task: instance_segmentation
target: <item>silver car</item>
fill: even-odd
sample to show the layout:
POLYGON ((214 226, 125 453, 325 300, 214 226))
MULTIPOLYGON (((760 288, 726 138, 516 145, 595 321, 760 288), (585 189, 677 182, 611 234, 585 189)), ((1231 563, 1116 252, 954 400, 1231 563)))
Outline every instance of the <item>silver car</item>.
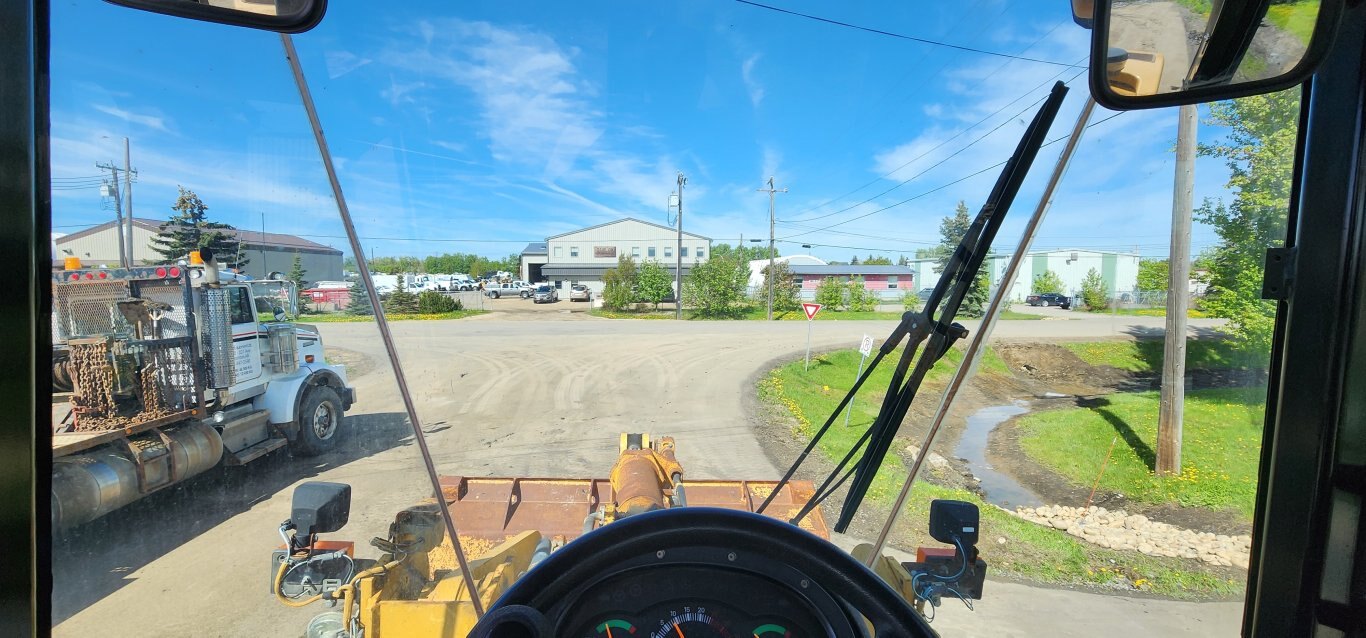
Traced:
POLYGON ((557 291, 552 287, 548 285, 542 285, 535 288, 533 295, 533 302, 538 304, 544 302, 556 302, 559 300, 557 291))
POLYGON ((570 300, 573 301, 586 301, 591 302, 592 298, 592 291, 585 285, 577 284, 572 286, 571 285, 570 300))

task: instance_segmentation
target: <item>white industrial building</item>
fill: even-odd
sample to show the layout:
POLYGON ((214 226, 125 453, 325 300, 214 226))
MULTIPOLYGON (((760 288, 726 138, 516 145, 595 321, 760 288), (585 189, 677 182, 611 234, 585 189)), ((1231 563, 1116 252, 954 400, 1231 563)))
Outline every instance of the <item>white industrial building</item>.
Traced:
MULTIPOLYGON (((1033 251, 1024 259, 1009 298, 1021 303, 1032 292, 1032 283, 1035 276, 1051 270, 1063 281, 1063 294, 1080 295, 1082 282, 1091 269, 1095 269, 1104 281, 1109 292, 1116 296, 1134 292, 1137 287, 1138 267, 1140 259, 1139 254, 1077 249, 1033 251)), ((922 288, 933 287, 939 278, 938 263, 935 259, 911 260, 910 267, 916 274, 915 279, 922 288)), ((990 270, 992 287, 999 286, 1009 260, 1009 255, 992 255, 983 263, 990 270)))
POLYGON ((682 250, 678 255, 678 229, 631 218, 625 218, 549 237, 542 243, 530 243, 522 253, 521 272, 523 280, 534 282, 548 281, 564 292, 575 283, 587 285, 597 296, 602 293, 604 273, 617 265, 619 256, 630 256, 639 264, 650 261, 658 262, 673 276, 677 259, 682 258, 682 276, 686 276, 693 265, 703 262, 710 256, 711 239, 694 233, 682 232, 682 250))

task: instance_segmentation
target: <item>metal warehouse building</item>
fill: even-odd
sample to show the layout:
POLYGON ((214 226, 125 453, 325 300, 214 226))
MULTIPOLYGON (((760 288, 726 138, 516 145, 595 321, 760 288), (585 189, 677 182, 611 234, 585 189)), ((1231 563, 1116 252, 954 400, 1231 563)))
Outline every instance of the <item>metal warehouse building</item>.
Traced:
MULTIPOLYGON (((1072 249, 1029 252, 1023 261, 1016 281, 1010 292, 1010 298, 1020 303, 1032 292, 1032 284, 1035 276, 1051 270, 1062 280, 1064 293, 1073 296, 1080 294, 1082 281, 1093 268, 1101 275, 1111 295, 1131 293, 1136 289, 1140 255, 1133 253, 1072 249)), ((930 259, 918 259, 911 262, 911 267, 916 273, 916 279, 922 287, 932 287, 939 278, 937 261, 930 259)), ((1009 260, 1009 255, 992 255, 984 263, 984 267, 990 269, 992 287, 999 285, 1009 260)))
MULTIPOLYGON (((244 273, 255 278, 264 278, 269 272, 276 271, 288 274, 292 267, 295 256, 299 255, 308 282, 342 279, 342 251, 293 235, 227 229, 220 231, 237 241, 241 255, 249 260, 244 273)), ((57 238, 54 242, 54 267, 60 267, 65 257, 78 257, 87 266, 102 266, 117 267, 119 263, 119 241, 114 222, 110 221, 84 230, 57 238)), ((152 239, 158 235, 162 221, 138 218, 133 219, 133 258, 138 265, 164 262, 154 248, 152 239)))
MULTIPOLYGON (((585 284, 598 296, 603 291, 603 273, 617 265, 619 256, 632 256, 638 264, 650 261, 658 262, 673 276, 678 256, 674 255, 678 242, 678 229, 631 218, 618 220, 550 237, 543 243, 530 243, 522 254, 521 267, 523 279, 532 282, 548 281, 563 291, 575 283, 585 284)), ((681 252, 682 276, 686 276, 693 265, 704 262, 710 254, 711 239, 684 231, 681 252)))

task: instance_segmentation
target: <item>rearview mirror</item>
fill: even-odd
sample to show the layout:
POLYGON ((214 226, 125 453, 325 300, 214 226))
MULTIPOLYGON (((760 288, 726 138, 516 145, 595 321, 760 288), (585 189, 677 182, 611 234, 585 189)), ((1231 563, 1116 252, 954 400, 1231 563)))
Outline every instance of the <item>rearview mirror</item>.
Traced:
POLYGON ((342 528, 348 522, 351 488, 346 484, 327 482, 307 482, 298 486, 293 492, 291 519, 301 537, 309 538, 317 534, 333 532, 342 528))
POLYGON ((106 0, 112 3, 131 8, 179 17, 285 33, 301 33, 313 28, 322 18, 326 9, 326 0, 106 0))
MULTIPOLYGON (((1091 91, 1097 102, 1110 109, 1126 110, 1208 102, 1285 89, 1307 80, 1328 50, 1341 10, 1341 0, 1249 0, 1245 2, 1222 0, 1094 0, 1090 76, 1091 91)), ((1084 24, 1085 3, 1073 1, 1074 20, 1084 24)))

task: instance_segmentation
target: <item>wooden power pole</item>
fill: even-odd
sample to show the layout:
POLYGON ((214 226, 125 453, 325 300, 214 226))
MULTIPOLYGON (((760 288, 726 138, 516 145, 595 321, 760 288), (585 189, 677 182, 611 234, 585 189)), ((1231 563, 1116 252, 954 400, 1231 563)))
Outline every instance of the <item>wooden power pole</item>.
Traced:
POLYGON ((775 215, 774 208, 775 204, 774 199, 776 193, 786 193, 789 189, 775 189, 774 179, 771 175, 767 183, 769 188, 763 189, 756 189, 760 192, 767 192, 770 196, 770 209, 769 268, 766 278, 768 282, 767 317, 768 322, 773 320, 773 315, 775 276, 775 240, 774 231, 775 215))
POLYGON ((1181 473, 1181 458, 1190 262, 1190 248, 1193 202, 1194 163, 1196 146, 1197 107, 1193 105, 1180 106, 1176 157, 1175 182, 1173 198, 1171 240, 1169 256, 1169 279, 1166 308, 1163 366, 1160 397, 1156 470, 1159 475, 1175 475, 1181 473))

